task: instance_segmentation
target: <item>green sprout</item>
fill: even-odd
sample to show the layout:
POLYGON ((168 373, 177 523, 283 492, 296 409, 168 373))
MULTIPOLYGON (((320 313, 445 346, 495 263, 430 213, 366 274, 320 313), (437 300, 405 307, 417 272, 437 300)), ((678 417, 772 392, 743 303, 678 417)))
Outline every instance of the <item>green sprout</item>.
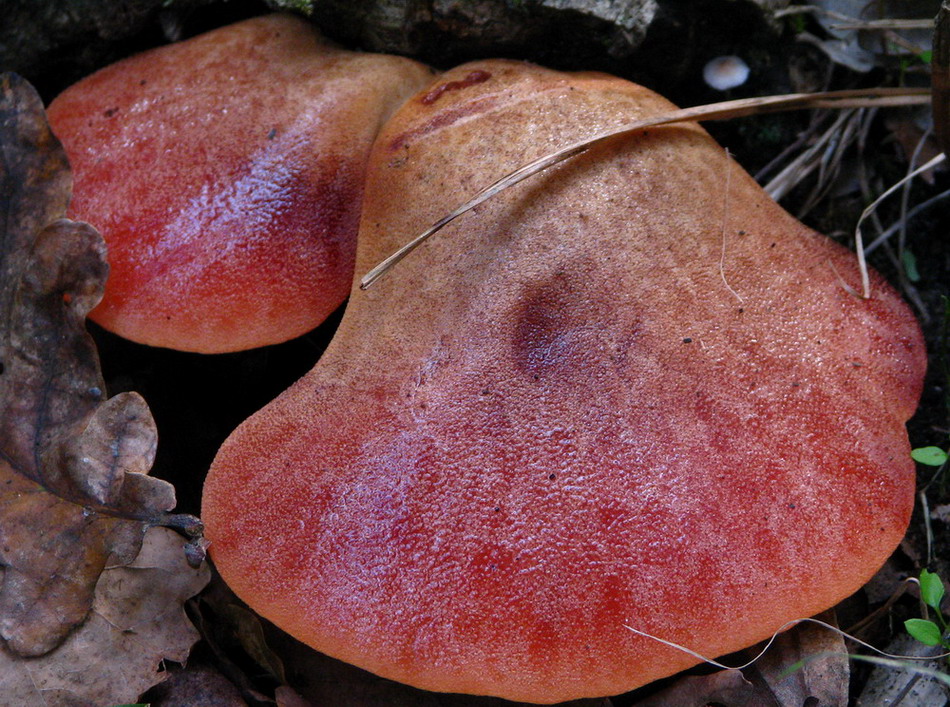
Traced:
POLYGON ((911 452, 911 457, 917 462, 928 466, 939 467, 944 465, 950 457, 947 452, 939 447, 933 446, 914 448, 911 452))
POLYGON ((915 64, 928 65, 932 64, 932 50, 925 50, 918 53, 908 54, 902 54, 902 47, 896 44, 891 44, 891 50, 896 54, 900 55, 899 64, 902 73, 915 64))
POLYGON ((919 282, 921 278, 917 265, 916 256, 909 250, 904 250, 901 254, 901 260, 904 267, 905 274, 910 282, 915 283, 919 282))
POLYGON ((940 608, 945 591, 941 578, 936 574, 922 569, 919 579, 921 598, 926 605, 934 610, 936 622, 926 619, 913 618, 904 622, 906 630, 914 639, 929 646, 942 646, 950 651, 950 638, 948 638, 948 624, 940 608))

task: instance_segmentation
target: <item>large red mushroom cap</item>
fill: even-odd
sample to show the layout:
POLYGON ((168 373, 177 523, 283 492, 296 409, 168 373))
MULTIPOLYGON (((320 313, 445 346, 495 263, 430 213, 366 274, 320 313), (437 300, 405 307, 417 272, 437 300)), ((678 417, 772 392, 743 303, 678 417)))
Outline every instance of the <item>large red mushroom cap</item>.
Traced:
MULTIPOLYGON (((677 125, 609 141, 484 203, 423 245, 368 291, 354 290, 338 334, 314 370, 234 432, 215 458, 205 489, 203 511, 213 559, 224 578, 252 607, 309 645, 374 672, 430 690, 485 694, 540 703, 620 693, 690 666, 696 658, 628 630, 627 625, 711 656, 733 651, 765 638, 787 621, 825 610, 862 586, 892 552, 905 531, 914 498, 914 475, 905 428, 921 389, 925 353, 916 321, 894 291, 876 274, 870 300, 852 294, 860 282, 854 254, 803 226, 774 203, 698 125, 677 125)), ((405 104, 386 125, 371 153, 357 269, 360 275, 470 194, 515 168, 579 137, 674 108, 649 90, 601 74, 564 74, 514 62, 492 61, 459 67, 405 104)))
POLYGON ((67 151, 75 181, 69 216, 96 224, 108 242, 111 273, 103 301, 90 316, 103 327, 141 343, 207 353, 240 350, 288 340, 315 327, 345 299, 351 282, 365 162, 372 140, 389 114, 409 95, 432 80, 430 70, 408 59, 343 51, 322 40, 304 20, 275 14, 246 21, 127 59, 102 70, 64 91, 49 107, 50 122, 67 151))

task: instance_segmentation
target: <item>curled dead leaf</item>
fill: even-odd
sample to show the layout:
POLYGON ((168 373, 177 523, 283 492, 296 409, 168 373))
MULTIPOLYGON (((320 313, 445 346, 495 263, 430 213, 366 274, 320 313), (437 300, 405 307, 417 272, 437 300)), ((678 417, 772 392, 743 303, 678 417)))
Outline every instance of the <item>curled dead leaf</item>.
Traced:
POLYGON ((160 580, 134 563, 146 562, 142 544, 146 531, 155 525, 197 526, 197 522, 168 514, 176 500, 172 485, 147 475, 155 453, 156 431, 148 406, 133 392, 106 399, 96 348, 85 328, 85 317, 101 298, 108 269, 103 239, 91 226, 61 218, 69 199, 70 181, 65 155, 46 124, 42 103, 32 87, 14 74, 0 76, 0 321, 0 638, 0 694, 4 704, 40 704, 81 704, 132 699, 159 679, 156 672, 160 659, 184 660, 195 637, 189 626, 165 617, 208 580, 203 572, 177 568, 187 564, 180 539, 173 539, 174 568, 163 559, 160 580), (172 606, 157 619, 133 619, 142 611, 152 617, 155 603, 172 606), (151 620, 162 637, 145 640, 139 635, 151 620), (117 594, 109 588, 116 582, 122 585, 117 594))
MULTIPOLYGON (((100 504, 114 504, 121 501, 126 483, 135 483, 127 474, 148 472, 154 459, 157 442, 157 435, 151 414, 144 400, 136 394, 120 394, 106 401, 95 410, 82 434, 70 439, 63 446, 64 457, 62 466, 66 469, 71 482, 91 499, 100 504)), ((175 503, 171 497, 168 502, 175 503)))

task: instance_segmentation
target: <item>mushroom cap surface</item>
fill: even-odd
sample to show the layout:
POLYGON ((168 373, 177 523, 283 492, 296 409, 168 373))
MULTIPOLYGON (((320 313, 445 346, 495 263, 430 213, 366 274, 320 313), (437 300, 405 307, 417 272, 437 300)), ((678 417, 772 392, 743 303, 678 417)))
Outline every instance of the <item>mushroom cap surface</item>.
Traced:
MULTIPOLYGON (((213 559, 227 583, 256 610, 310 646, 384 676, 430 690, 481 694, 539 703, 621 693, 695 664, 696 658, 630 631, 629 626, 714 657, 763 640, 788 620, 814 615, 858 590, 902 539, 914 501, 914 475, 905 428, 921 389, 926 354, 918 327, 906 305, 876 273, 870 300, 847 291, 860 285, 854 254, 788 216, 697 124, 679 124, 611 140, 503 192, 449 225, 364 293, 354 286, 340 329, 314 370, 237 429, 219 451, 206 482, 202 511, 213 559)), ((598 73, 566 74, 501 59, 460 66, 408 101, 387 124, 372 148, 356 273, 363 273, 469 196, 509 171, 585 135, 674 108, 645 88, 598 73)))
POLYGON ((310 331, 345 300, 352 277, 365 163, 372 140, 388 115, 407 97, 431 80, 430 70, 405 58, 344 51, 324 41, 307 22, 285 14, 248 20, 120 61, 64 90, 49 106, 50 123, 66 149, 75 177, 69 217, 92 222, 107 239, 111 272, 103 300, 90 317, 107 329, 140 343, 208 353, 235 351, 284 341, 310 331))

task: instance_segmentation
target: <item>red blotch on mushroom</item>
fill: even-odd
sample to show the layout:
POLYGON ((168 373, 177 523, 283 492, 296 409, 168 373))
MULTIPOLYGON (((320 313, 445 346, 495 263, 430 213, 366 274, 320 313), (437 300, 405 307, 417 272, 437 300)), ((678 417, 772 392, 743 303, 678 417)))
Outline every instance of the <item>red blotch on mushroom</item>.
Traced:
MULTIPOLYGON (((314 370, 234 432, 215 458, 205 489, 203 512, 214 561, 225 579, 254 609, 320 651, 417 687, 545 703, 620 693, 693 665, 696 658, 628 630, 628 626, 714 657, 759 642, 788 621, 825 610, 862 586, 902 539, 914 501, 914 473, 904 426, 919 396, 926 356, 917 323, 894 291, 875 273, 870 300, 853 295, 860 282, 853 254, 797 222, 769 198, 698 125, 688 124, 653 129, 602 144, 493 198, 443 230, 367 291, 354 290, 338 333, 314 370)), ((509 171, 579 137, 674 108, 644 88, 600 74, 563 74, 515 62, 491 61, 459 67, 440 79, 456 89, 416 94, 386 125, 371 153, 356 272, 363 273, 475 191, 509 171), (462 85, 477 70, 491 78, 462 85)))
POLYGON ((345 299, 351 280, 365 164, 370 145, 385 119, 406 97, 431 81, 430 70, 408 59, 344 51, 322 40, 305 21, 277 14, 246 21, 121 61, 71 86, 51 103, 48 116, 71 161, 75 184, 69 217, 90 221, 102 232, 108 244, 111 272, 103 301, 90 316, 104 327, 140 343, 208 353, 238 350, 286 341, 315 327, 345 299))

